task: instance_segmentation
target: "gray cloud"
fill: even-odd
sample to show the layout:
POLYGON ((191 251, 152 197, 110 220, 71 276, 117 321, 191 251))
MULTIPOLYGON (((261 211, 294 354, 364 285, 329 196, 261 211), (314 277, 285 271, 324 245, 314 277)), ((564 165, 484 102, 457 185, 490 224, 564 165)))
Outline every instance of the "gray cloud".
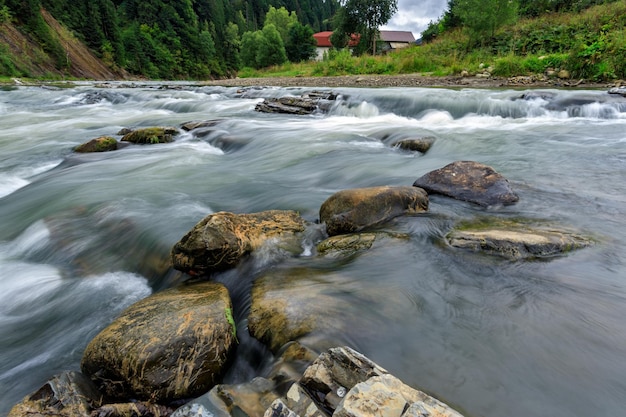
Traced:
POLYGON ((426 29, 430 21, 434 21, 441 17, 447 6, 448 0, 398 0, 398 11, 390 21, 381 29, 390 30, 394 30, 411 31, 417 39, 419 38, 422 31, 426 29))

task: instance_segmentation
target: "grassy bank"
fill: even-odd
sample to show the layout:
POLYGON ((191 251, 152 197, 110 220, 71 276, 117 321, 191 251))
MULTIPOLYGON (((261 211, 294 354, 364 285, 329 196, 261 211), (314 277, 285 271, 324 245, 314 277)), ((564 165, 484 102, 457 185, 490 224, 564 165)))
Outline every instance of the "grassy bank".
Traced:
POLYGON ((238 73, 239 77, 332 76, 338 75, 419 73, 438 76, 457 75, 466 70, 469 74, 478 74, 487 70, 494 76, 506 77, 539 74, 556 74, 565 69, 571 78, 593 81, 607 81, 626 78, 626 1, 612 3, 593 7, 580 13, 548 14, 535 19, 519 20, 516 24, 501 28, 492 39, 483 40, 482 45, 470 47, 468 35, 460 29, 445 33, 433 42, 420 46, 414 46, 382 56, 366 56, 354 57, 347 51, 332 51, 324 61, 295 64, 291 63, 263 70, 244 69, 238 73))

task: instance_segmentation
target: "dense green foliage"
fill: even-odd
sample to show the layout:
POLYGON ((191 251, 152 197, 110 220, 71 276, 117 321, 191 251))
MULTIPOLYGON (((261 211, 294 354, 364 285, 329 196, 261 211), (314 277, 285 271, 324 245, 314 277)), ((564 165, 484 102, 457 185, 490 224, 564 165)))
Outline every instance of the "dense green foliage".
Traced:
POLYGON ((534 18, 521 18, 515 23, 502 26, 481 45, 469 48, 470 37, 459 20, 459 26, 450 28, 438 34, 433 40, 422 45, 403 49, 381 56, 354 56, 348 50, 330 51, 322 62, 295 65, 289 64, 261 73, 249 73, 248 76, 297 75, 303 76, 320 75, 421 73, 431 75, 457 75, 464 71, 473 76, 489 67, 492 75, 504 77, 518 76, 555 77, 560 70, 567 70, 573 80, 606 81, 617 79, 626 79, 626 3, 622 0, 594 6, 580 11, 544 13, 534 18))
MULTIPOLYGON (((340 6, 337 0, 78 0, 0 0, 0 22, 10 20, 36 38, 45 52, 54 57, 60 70, 66 63, 65 51, 58 41, 52 36, 40 13, 40 7, 44 8, 67 27, 110 66, 151 78, 200 78, 224 76, 234 74, 241 65, 240 53, 243 33, 263 29, 266 17, 274 24, 282 39, 282 53, 278 52, 279 57, 266 62, 278 62, 285 53, 284 49, 289 37, 289 30, 295 23, 310 28, 311 32, 330 29, 329 20, 340 6), (273 5, 287 11, 288 23, 281 20, 283 16, 273 5)), ((7 65, 2 64, 2 74, 8 74, 7 65)))
POLYGON ((397 11, 397 0, 342 0, 343 6, 335 17, 334 23, 336 35, 332 38, 341 42, 340 38, 347 42, 348 36, 355 33, 360 35, 360 41, 356 48, 356 53, 360 55, 365 52, 376 54, 376 41, 378 37, 378 28, 386 24, 397 11))

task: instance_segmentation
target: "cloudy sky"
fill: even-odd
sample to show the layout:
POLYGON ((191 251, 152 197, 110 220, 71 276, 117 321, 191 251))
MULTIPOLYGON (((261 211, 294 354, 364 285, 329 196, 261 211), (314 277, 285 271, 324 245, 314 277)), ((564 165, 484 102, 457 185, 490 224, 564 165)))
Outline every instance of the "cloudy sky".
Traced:
POLYGON ((384 30, 396 30, 411 31, 414 35, 416 39, 420 37, 421 32, 427 28, 428 23, 432 20, 436 20, 441 17, 448 4, 448 0, 398 0, 398 11, 386 26, 380 28, 384 30))

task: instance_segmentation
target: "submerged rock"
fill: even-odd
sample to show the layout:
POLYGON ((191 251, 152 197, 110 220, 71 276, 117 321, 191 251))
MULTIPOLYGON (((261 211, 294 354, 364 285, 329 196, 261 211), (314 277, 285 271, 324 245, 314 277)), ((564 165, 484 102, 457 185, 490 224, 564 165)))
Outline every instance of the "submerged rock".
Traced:
POLYGON ((317 244, 316 248, 318 253, 323 256, 334 257, 341 257, 350 256, 362 251, 370 249, 377 242, 385 240, 398 240, 400 239, 407 240, 410 235, 384 232, 364 232, 362 233, 348 234, 332 236, 317 244))
POLYGON ((55 376, 47 382, 38 390, 13 407, 7 417, 41 416, 76 417, 89 417, 92 408, 100 407, 101 395, 88 377, 78 372, 68 371, 55 376))
POLYGON ((454 230, 446 236, 447 242, 454 247, 501 256, 513 260, 553 257, 573 250, 586 247, 592 244, 592 239, 568 232, 547 228, 532 227, 512 222, 495 222, 490 224, 480 224, 465 226, 458 230, 454 230))
POLYGON ((409 151, 416 151, 421 153, 425 153, 429 150, 436 140, 436 138, 431 136, 425 136, 427 137, 405 139, 399 140, 392 143, 390 146, 409 151))
POLYGON ((609 89, 608 93, 610 94, 619 95, 626 98, 626 86, 620 86, 618 87, 614 87, 610 89, 609 89))
POLYGON ((299 234, 305 230, 305 222, 296 211, 271 210, 262 212, 249 214, 235 214, 227 212, 214 213, 204 218, 173 247, 171 253, 172 262, 175 269, 192 274, 205 274, 215 271, 225 270, 236 266, 244 257, 270 240, 275 240, 280 244, 289 245, 301 251, 299 234))
POLYGON ((205 392, 218 382, 224 371, 236 339, 232 315, 232 306, 227 289, 219 283, 203 283, 162 291, 134 304, 122 312, 118 318, 95 337, 86 348, 81 363, 81 370, 92 379, 104 394, 112 398, 127 400, 133 398, 163 402, 193 397, 205 392))
POLYGON ((152 127, 150 128, 146 128, 140 129, 127 133, 122 137, 121 141, 134 143, 137 144, 147 144, 168 143, 173 141, 173 137, 178 134, 178 129, 171 127, 152 127))
POLYGON ((383 186, 377 187, 343 190, 334 194, 323 203, 320 209, 320 221, 326 224, 328 236, 357 232, 369 227, 383 223, 401 215, 425 212, 428 208, 428 197, 425 191, 416 187, 400 187, 383 186))
POLYGON ((341 315, 343 301, 333 294, 332 283, 324 280, 328 272, 305 268, 292 268, 292 269, 272 271, 256 279, 251 290, 251 305, 248 320, 248 328, 251 335, 269 347, 275 353, 289 342, 296 341, 305 336, 318 330, 338 330, 346 327, 345 318, 341 315))
POLYGON ((424 189, 429 193, 445 195, 452 198, 477 204, 483 206, 500 205, 512 205, 520 199, 511 188, 508 181, 491 167, 477 162, 469 161, 457 161, 437 170, 432 171, 416 180, 413 185, 424 189))
POLYGON ((74 149, 75 152, 81 153, 104 152, 118 150, 118 143, 116 139, 112 137, 108 136, 103 136, 91 140, 76 147, 74 149))

